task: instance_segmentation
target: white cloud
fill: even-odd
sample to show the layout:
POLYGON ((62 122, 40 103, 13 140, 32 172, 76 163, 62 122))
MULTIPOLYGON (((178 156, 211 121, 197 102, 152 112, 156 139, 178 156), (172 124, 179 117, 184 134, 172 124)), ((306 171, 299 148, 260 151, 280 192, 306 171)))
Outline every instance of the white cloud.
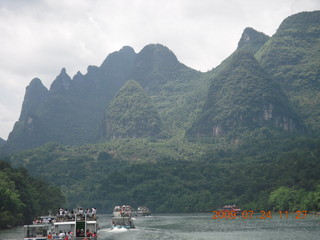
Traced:
POLYGON ((72 77, 79 70, 85 74, 88 65, 100 65, 108 54, 119 49, 125 45, 132 46, 137 53, 146 45, 150 43, 160 43, 165 45, 173 51, 181 62, 197 70, 206 71, 216 66, 236 49, 238 42, 245 27, 250 26, 269 35, 274 34, 281 21, 288 16, 301 11, 320 9, 320 2, 316 0, 285 0, 281 1, 273 0, 266 1, 248 0, 239 1, 235 0, 162 0, 70 0, 66 1, 46 0, 0 0, 0 137, 6 139, 20 113, 25 88, 34 77, 39 77, 48 88, 63 66, 72 77))

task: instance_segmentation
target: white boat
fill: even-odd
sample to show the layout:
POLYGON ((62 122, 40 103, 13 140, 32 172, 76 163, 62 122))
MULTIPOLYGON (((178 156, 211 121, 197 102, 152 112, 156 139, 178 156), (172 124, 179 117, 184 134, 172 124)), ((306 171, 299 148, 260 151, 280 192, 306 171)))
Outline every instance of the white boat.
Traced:
POLYGON ((67 211, 61 212, 57 215, 52 227, 52 231, 53 239, 57 236, 64 239, 63 235, 68 235, 68 239, 77 240, 85 240, 83 239, 97 240, 97 234, 99 229, 98 220, 95 209, 89 210, 85 210, 82 208, 78 208, 71 211, 67 211))
POLYGON ((41 216, 34 220, 32 225, 24 225, 24 240, 47 240, 48 235, 51 231, 52 225, 52 221, 54 220, 54 216, 48 215, 50 216, 41 216))
POLYGON ((150 216, 151 214, 151 213, 148 207, 144 206, 139 206, 137 210, 137 215, 140 216, 150 216))
POLYGON ((35 225, 24 225, 24 240, 47 240, 47 237, 49 233, 51 230, 51 225, 47 224, 37 224, 35 225))
POLYGON ((115 207, 113 212, 112 221, 112 229, 119 228, 124 228, 128 229, 135 228, 132 217, 133 215, 133 213, 131 207, 127 205, 123 205, 122 207, 118 206, 115 207))

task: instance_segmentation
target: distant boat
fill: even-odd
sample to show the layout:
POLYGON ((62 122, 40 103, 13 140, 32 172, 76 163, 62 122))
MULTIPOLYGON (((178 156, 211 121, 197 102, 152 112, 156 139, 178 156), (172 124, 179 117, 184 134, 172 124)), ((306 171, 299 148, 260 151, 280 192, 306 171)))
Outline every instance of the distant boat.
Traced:
POLYGON ((240 215, 241 213, 241 209, 234 204, 230 205, 226 205, 222 207, 224 208, 221 209, 218 209, 218 211, 232 211, 236 212, 237 215, 240 215))
POLYGON ((140 216, 147 216, 151 215, 151 213, 148 207, 144 206, 139 206, 137 210, 137 214, 140 216))
POLYGON ((135 228, 132 217, 133 217, 133 212, 130 205, 124 205, 122 206, 116 206, 114 209, 112 219, 112 229, 120 228, 131 229, 131 228, 135 228))

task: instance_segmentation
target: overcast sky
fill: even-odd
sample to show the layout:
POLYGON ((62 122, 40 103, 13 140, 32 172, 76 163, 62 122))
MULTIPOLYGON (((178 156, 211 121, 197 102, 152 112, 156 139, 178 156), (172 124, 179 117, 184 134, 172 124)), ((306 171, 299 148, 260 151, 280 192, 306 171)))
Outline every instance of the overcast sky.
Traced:
POLYGON ((72 78, 79 69, 85 75, 88 64, 100 66, 107 55, 126 45, 133 47, 137 53, 146 45, 152 43, 161 43, 173 51, 182 63, 197 70, 206 71, 218 65, 235 50, 242 33, 246 27, 251 27, 270 36, 274 34, 281 22, 290 15, 303 11, 320 10, 320 0, 314 0, 171 0, 0 0, 0 137, 6 140, 19 116, 26 87, 34 77, 39 77, 47 88, 64 67, 72 78))

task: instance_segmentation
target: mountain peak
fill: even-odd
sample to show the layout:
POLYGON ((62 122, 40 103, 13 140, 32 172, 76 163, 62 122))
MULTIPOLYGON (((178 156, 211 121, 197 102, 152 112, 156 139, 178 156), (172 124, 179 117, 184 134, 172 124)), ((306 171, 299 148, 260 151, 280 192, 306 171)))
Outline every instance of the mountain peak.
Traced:
POLYGON ((39 78, 33 78, 30 83, 28 87, 27 88, 41 87, 45 87, 44 86, 42 82, 39 78))
POLYGON ((254 54, 254 53, 258 51, 261 46, 266 42, 268 41, 269 37, 263 33, 261 32, 259 32, 252 28, 248 27, 247 27, 242 34, 240 41, 238 43, 238 49, 245 50, 246 50, 254 54))
POLYGON ((146 55, 152 58, 152 59, 156 58, 157 59, 160 57, 164 57, 168 60, 170 59, 176 61, 178 61, 176 55, 167 47, 161 44, 150 44, 148 45, 147 45, 141 50, 139 54, 144 55, 146 55))
POLYGON ((317 28, 320 24, 320 11, 314 11, 310 12, 304 11, 306 12, 301 12, 290 16, 285 19, 280 25, 277 31, 277 32, 280 31, 290 28, 306 29, 309 27, 307 26, 313 26, 317 28))
POLYGON ((49 92, 45 86, 44 86, 39 78, 34 78, 27 87, 26 90, 25 94, 22 108, 19 120, 26 119, 28 115, 29 115, 35 111, 47 98, 49 94, 49 92))
POLYGON ((66 69, 64 68, 62 68, 60 73, 53 82, 50 87, 50 91, 53 92, 60 92, 60 93, 65 91, 69 89, 71 83, 71 79, 69 75, 66 73, 66 69))
POLYGON ((156 92, 160 91, 160 88, 164 86, 167 82, 176 81, 175 76, 178 76, 182 71, 187 69, 187 67, 179 62, 177 58, 173 52, 166 47, 160 44, 149 44, 142 49, 137 55, 135 62, 134 72, 132 78, 139 82, 145 89, 148 89, 148 92, 156 92))
POLYGON ((115 67, 121 67, 124 65, 132 65, 136 54, 133 48, 129 46, 124 46, 118 51, 116 51, 108 55, 101 65, 101 68, 107 71, 115 67))

